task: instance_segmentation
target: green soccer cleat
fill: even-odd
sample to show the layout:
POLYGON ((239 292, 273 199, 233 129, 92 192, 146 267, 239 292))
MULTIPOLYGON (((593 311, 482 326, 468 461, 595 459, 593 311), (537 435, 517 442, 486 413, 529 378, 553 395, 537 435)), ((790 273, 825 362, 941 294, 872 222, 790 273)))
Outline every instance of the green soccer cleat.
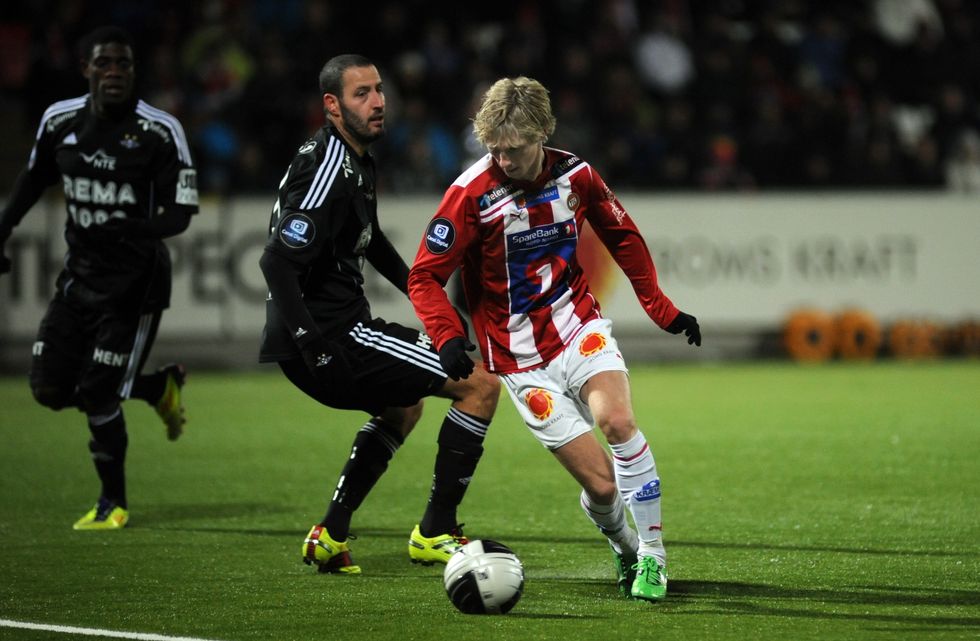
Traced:
POLYGON ((186 379, 186 371, 183 365, 170 363, 160 368, 158 372, 167 374, 163 394, 154 406, 156 412, 163 421, 166 427, 167 436, 169 440, 177 440, 183 432, 183 426, 186 422, 185 413, 181 400, 181 391, 186 379))
POLYGON ((610 546, 617 575, 617 583, 618 589, 621 595, 628 599, 632 598, 631 590, 636 574, 634 567, 638 561, 635 553, 629 552, 622 554, 618 553, 610 546))
POLYGON ((666 598, 667 588, 667 575, 666 568, 660 564, 655 557, 649 556, 640 559, 632 568, 636 573, 631 590, 631 596, 635 599, 640 599, 648 601, 658 601, 666 598))
POLYGON ((73 530, 118 530, 125 527, 129 519, 128 511, 111 501, 101 497, 96 505, 88 512, 73 524, 73 530))
POLYGON ((361 568, 353 563, 347 541, 339 542, 332 539, 323 525, 315 525, 311 529, 304 541, 302 551, 303 562, 309 565, 316 565, 319 573, 355 574, 361 574, 361 568))
POLYGON ((431 565, 435 563, 447 563, 450 557, 461 547, 470 541, 462 534, 462 525, 458 525, 447 534, 442 534, 431 538, 425 537, 421 534, 419 525, 415 525, 408 542, 408 551, 412 563, 420 563, 424 565, 431 565))

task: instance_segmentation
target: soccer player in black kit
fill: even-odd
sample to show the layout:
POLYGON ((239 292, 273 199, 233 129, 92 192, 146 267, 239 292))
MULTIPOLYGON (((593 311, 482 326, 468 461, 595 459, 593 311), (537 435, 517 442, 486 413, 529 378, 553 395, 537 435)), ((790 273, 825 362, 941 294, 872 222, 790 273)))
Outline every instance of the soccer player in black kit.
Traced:
POLYGON ((483 451, 483 441, 499 397, 499 383, 465 353, 476 349, 464 336, 450 340, 438 354, 425 333, 373 317, 363 289, 362 263, 366 260, 407 297, 408 267, 381 230, 377 212, 375 165, 367 147, 384 134, 385 100, 379 71, 367 58, 349 53, 328 60, 318 78, 328 124, 300 146, 280 185, 270 224, 270 234, 260 264, 270 291, 260 354, 262 362, 277 362, 288 379, 308 396, 329 407, 361 410, 372 416, 357 433, 324 518, 310 530, 302 546, 302 559, 322 572, 357 574, 361 569, 352 561, 348 541, 352 516, 387 467, 393 455, 421 416, 424 396, 436 395, 454 400, 439 431, 434 478, 426 511, 408 538, 409 559, 426 564, 443 563, 466 541, 456 520, 459 505, 483 451))
POLYGON ((161 239, 185 231, 198 205, 195 171, 181 124, 172 116, 134 97, 134 46, 128 33, 114 27, 101 27, 84 38, 79 49, 82 72, 89 82, 89 94, 52 104, 43 115, 30 158, 0 216, 0 274, 10 270, 11 262, 3 253, 3 243, 48 186, 61 182, 68 212, 64 231, 68 250, 34 346, 29 380, 36 401, 54 410, 76 407, 86 415, 91 437, 89 448, 102 488, 95 506, 73 525, 78 530, 116 530, 129 521, 124 468, 128 439, 121 401, 135 397, 152 404, 164 422, 171 441, 180 435, 184 421, 181 392, 185 374, 182 365, 169 365, 145 376, 140 372, 153 343, 162 312, 169 304, 171 273, 169 253, 161 239))

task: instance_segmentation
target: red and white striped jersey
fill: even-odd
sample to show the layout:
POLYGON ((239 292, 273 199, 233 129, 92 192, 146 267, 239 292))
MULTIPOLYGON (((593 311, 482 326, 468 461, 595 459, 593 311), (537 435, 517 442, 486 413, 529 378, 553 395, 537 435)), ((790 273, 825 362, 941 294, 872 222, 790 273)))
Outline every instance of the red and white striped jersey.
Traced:
POLYGON ((658 286, 656 272, 649 250, 633 221, 596 171, 587 163, 569 153, 545 147, 545 169, 533 183, 515 182, 502 172, 489 154, 472 165, 449 187, 422 240, 409 277, 409 294, 418 315, 437 348, 453 337, 464 335, 462 325, 443 288, 456 267, 461 267, 462 284, 475 331, 488 371, 504 374, 535 368, 554 359, 588 321, 600 317, 600 306, 590 289, 576 253, 583 226, 588 222, 632 284, 641 305, 658 326, 665 328, 677 316, 677 309, 658 286))

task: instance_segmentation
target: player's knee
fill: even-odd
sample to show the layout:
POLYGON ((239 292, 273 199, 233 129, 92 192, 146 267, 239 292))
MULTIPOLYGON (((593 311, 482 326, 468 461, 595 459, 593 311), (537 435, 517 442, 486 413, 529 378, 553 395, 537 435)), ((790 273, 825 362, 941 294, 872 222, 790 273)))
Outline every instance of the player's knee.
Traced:
POLYGON ((76 403, 80 410, 91 416, 94 415, 98 416, 110 414, 116 410, 119 406, 120 400, 118 396, 114 394, 109 394, 80 387, 77 393, 76 399, 76 403))
POLYGON ((43 406, 47 407, 54 410, 59 410, 73 405, 73 390, 65 387, 61 387, 54 385, 40 383, 31 385, 32 393, 36 401, 43 406))
POLYGON ((636 432, 636 425, 635 418, 631 411, 627 408, 620 408, 609 412, 598 418, 598 423, 601 430, 609 442, 614 443, 621 443, 630 439, 636 432))
POLYGON ((485 409, 485 413, 488 412, 492 415, 500 395, 500 389, 501 385, 497 376, 491 374, 482 369, 476 369, 473 375, 467 379, 468 396, 473 401, 485 409))
POLYGON ((381 418, 401 434, 403 438, 408 436, 421 417, 425 403, 420 399, 415 405, 404 407, 392 407, 387 409, 381 414, 381 418))
POLYGON ((602 505, 610 505, 614 504, 619 493, 618 489, 614 480, 597 476, 588 480, 583 486, 583 490, 593 502, 602 505))
POLYGON ((403 421, 409 431, 415 426, 422 416, 424 405, 424 400, 420 400, 414 405, 403 409, 405 410, 403 421))

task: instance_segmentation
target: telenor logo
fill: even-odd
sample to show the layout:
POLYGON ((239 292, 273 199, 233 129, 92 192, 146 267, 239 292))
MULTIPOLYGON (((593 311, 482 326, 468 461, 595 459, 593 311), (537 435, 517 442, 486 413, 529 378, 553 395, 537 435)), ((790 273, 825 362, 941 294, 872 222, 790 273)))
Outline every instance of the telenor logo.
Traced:
POLYGON ((427 230, 425 237, 426 248, 433 254, 442 254, 448 251, 454 243, 455 239, 455 229, 452 223, 448 219, 442 218, 436 218, 431 221, 427 230))

